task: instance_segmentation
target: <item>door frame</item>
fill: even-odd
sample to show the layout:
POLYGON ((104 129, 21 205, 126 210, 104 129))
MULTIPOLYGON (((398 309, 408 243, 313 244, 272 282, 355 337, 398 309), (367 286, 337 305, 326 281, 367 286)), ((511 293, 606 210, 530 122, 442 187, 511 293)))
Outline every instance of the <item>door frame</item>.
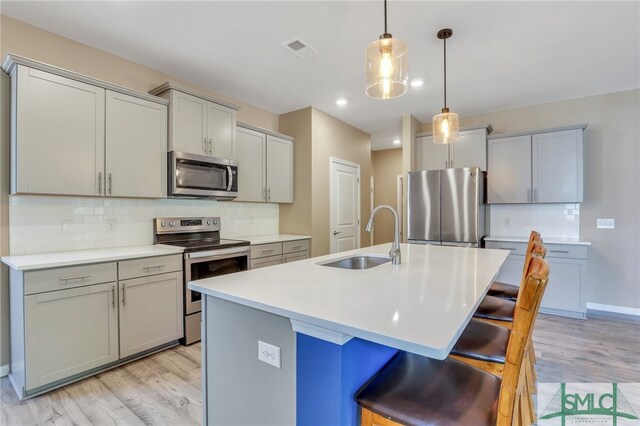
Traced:
POLYGON ((334 239, 332 234, 332 230, 335 225, 332 213, 332 204, 333 196, 332 189, 334 186, 334 177, 332 173, 332 166, 334 163, 355 168, 357 177, 356 192, 356 210, 357 232, 355 233, 356 241, 356 249, 361 248, 361 240, 360 236, 361 232, 361 168, 360 164, 352 162, 335 157, 329 157, 329 173, 330 177, 329 188, 329 231, 330 253, 334 253, 334 239))

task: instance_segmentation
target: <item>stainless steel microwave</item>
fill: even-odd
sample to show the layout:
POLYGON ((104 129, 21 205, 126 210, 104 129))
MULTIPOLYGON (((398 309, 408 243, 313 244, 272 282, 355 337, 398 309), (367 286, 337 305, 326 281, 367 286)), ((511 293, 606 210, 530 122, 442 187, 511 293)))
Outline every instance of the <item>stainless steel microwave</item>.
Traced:
POLYGON ((184 198, 206 198, 222 200, 230 200, 236 198, 238 194, 238 162, 236 161, 174 151, 169 151, 168 156, 168 196, 184 198))

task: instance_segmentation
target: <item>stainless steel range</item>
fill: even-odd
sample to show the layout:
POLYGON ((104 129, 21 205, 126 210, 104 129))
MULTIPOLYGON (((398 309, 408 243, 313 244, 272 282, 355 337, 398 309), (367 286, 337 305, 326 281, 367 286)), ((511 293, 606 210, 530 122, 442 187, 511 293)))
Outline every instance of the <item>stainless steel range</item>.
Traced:
POLYGON ((250 266, 250 241, 220 239, 220 217, 183 217, 181 218, 155 218, 154 223, 154 244, 163 244, 184 247, 184 311, 185 315, 183 344, 189 345, 201 340, 201 294, 187 289, 187 282, 248 270, 250 266))

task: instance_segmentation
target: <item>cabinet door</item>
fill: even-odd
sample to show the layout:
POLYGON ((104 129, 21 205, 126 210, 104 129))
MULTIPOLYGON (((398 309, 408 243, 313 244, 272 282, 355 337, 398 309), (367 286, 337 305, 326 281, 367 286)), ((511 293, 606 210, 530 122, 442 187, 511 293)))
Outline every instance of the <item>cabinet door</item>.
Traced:
POLYGON ((305 251, 301 252, 291 253, 283 255, 283 262, 285 263, 289 263, 301 260, 308 259, 309 257, 309 253, 308 251, 305 251))
POLYGON ((88 196, 100 195, 103 187, 104 151, 104 121, 105 89, 18 65, 17 74, 12 82, 16 103, 16 128, 12 146, 13 168, 12 192, 88 196))
POLYGON ((531 203, 531 135, 488 140, 488 172, 487 176, 488 194, 488 203, 531 203))
POLYGON ((458 168, 469 167, 480 167, 481 170, 486 171, 486 129, 482 128, 460 132, 460 138, 454 143, 450 144, 450 167, 458 168))
POLYGON ((207 135, 207 109, 209 102, 200 98, 181 92, 173 90, 171 97, 171 136, 169 149, 189 153, 203 155, 208 155, 209 149, 207 135))
POLYGON ((217 158, 230 159, 235 159, 236 129, 236 111, 232 109, 208 101, 208 121, 209 154, 217 158))
POLYGON ((25 354, 26 388, 30 390, 118 360, 118 320, 116 300, 116 282, 25 296, 25 354))
POLYGON ((524 264, 525 256, 515 255, 509 255, 504 263, 501 268, 496 280, 497 281, 513 285, 520 286, 521 281, 523 273, 524 264))
POLYGON ((583 301, 583 295, 582 293, 585 288, 583 284, 586 280, 586 260, 551 258, 547 257, 549 264, 549 281, 541 303, 541 308, 547 308, 556 309, 578 313, 582 313, 586 312, 586 305, 583 301))
POLYGON ((582 140, 583 132, 582 128, 564 131, 547 133, 533 135, 532 147, 533 165, 533 202, 540 203, 567 202, 582 202, 583 185, 583 145, 582 140))
POLYGON ((417 170, 437 170, 447 168, 449 167, 448 159, 449 159, 449 144, 434 144, 431 136, 422 137, 416 139, 416 146, 417 170))
POLYGON ((265 201, 265 166, 264 168, 265 158, 266 135, 258 132, 240 127, 238 127, 236 138, 236 158, 239 163, 238 170, 238 194, 237 201, 265 201))
POLYGON ((268 135, 267 137, 266 160, 266 175, 267 193, 268 201, 272 202, 281 203, 293 202, 293 141, 283 139, 268 135))
POLYGON ((107 195, 112 196, 166 198, 167 142, 167 106, 111 91, 106 92, 106 161, 107 195))
POLYGON ((283 263, 283 258, 281 254, 276 256, 272 256, 261 258, 251 260, 251 269, 257 269, 270 266, 277 265, 283 263))
POLYGON ((183 281, 181 272, 170 273, 121 281, 119 282, 120 290, 119 300, 120 308, 120 357, 123 358, 147 350, 183 337, 183 281))

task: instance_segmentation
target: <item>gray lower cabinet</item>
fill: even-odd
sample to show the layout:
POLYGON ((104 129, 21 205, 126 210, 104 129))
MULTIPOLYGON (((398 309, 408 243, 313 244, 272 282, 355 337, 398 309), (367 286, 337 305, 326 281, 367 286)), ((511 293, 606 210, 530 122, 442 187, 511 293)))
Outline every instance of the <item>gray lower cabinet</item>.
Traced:
POLYGON ((284 263, 288 263, 309 258, 310 248, 310 239, 304 239, 302 240, 296 240, 272 243, 251 245, 251 269, 255 269, 284 263))
POLYGON ((10 380, 20 399, 38 394, 131 359, 137 355, 174 343, 183 336, 183 287, 181 254, 132 260, 27 271, 10 270, 10 311, 11 363, 10 380))
MULTIPOLYGON (((587 246, 582 245, 554 244, 545 243, 547 250, 546 260, 549 264, 550 270, 549 282, 542 301, 540 311, 546 313, 582 318, 586 318, 587 265, 587 246)), ((511 251, 498 276, 497 281, 515 285, 519 285, 522 277, 527 243, 519 243, 496 241, 486 241, 486 248, 507 249, 511 251)))

